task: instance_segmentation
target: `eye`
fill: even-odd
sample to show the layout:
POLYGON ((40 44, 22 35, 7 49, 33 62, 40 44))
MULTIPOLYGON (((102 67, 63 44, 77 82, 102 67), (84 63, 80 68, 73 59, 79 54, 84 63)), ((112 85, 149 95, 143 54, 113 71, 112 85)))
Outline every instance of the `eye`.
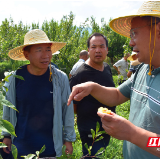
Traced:
POLYGON ((135 34, 136 32, 132 30, 131 32, 130 30, 130 37, 131 39, 135 37, 135 34))
POLYGON ((36 52, 41 52, 41 49, 37 49, 39 50, 36 50, 36 52))

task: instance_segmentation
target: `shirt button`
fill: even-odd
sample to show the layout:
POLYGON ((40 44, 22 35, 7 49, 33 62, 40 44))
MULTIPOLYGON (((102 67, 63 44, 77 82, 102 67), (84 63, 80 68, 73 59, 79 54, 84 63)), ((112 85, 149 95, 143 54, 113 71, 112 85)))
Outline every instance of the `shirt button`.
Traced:
POLYGON ((156 76, 152 75, 152 79, 153 78, 156 76))

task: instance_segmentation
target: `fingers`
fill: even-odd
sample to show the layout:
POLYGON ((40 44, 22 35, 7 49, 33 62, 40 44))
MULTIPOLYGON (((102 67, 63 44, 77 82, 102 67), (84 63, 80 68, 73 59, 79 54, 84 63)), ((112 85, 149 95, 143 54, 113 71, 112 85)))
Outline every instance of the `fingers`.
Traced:
POLYGON ((70 150, 66 149, 65 153, 66 151, 66 154, 68 154, 72 155, 73 151, 74 150, 70 150))
POLYGON ((8 147, 8 150, 11 151, 11 143, 8 147))
POLYGON ((101 118, 102 121, 104 119, 106 121, 112 121, 113 120, 113 116, 116 114, 112 112, 109 114, 104 113, 100 112, 97 112, 98 116, 102 117, 101 118))
POLYGON ((7 147, 2 149, 4 150, 3 151, 8 154, 10 153, 11 149, 11 139, 5 138, 3 140, 4 145, 5 143, 7 147))
POLYGON ((78 88, 74 87, 73 87, 72 91, 69 97, 67 105, 69 106, 70 105, 72 100, 76 100, 76 97, 78 93, 78 88))
POLYGON ((83 99, 86 95, 84 91, 83 87, 78 87, 78 84, 76 87, 75 85, 72 89, 72 91, 69 97, 67 105, 69 106, 70 105, 72 100, 79 101, 83 99))
POLYGON ((3 148, 3 151, 8 154, 11 152, 9 151, 8 147, 4 147, 6 148, 3 148))

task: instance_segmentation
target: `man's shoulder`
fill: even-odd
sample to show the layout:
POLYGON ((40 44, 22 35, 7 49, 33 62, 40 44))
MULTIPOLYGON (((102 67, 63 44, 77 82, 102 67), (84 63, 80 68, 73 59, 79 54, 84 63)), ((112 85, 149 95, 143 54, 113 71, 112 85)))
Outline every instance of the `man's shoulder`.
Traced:
POLYGON ((81 74, 87 71, 88 69, 88 67, 86 63, 82 63, 80 67, 76 70, 75 74, 81 74))
POLYGON ((125 60, 123 58, 119 60, 113 65, 121 63, 125 60))
POLYGON ((85 75, 86 77, 86 72, 88 72, 87 67, 87 66, 84 62, 75 72, 70 79, 70 81, 76 80, 81 81, 81 78, 82 80, 85 75))

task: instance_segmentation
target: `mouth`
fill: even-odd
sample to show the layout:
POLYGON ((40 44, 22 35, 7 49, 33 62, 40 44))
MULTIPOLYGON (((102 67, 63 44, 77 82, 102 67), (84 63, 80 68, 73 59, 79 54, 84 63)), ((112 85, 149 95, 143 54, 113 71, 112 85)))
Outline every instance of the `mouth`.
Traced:
POLYGON ((100 55, 98 55, 94 57, 98 58, 101 58, 103 56, 100 55))
POLYGON ((47 64, 48 66, 49 62, 50 61, 42 61, 44 62, 40 62, 45 65, 47 64))

